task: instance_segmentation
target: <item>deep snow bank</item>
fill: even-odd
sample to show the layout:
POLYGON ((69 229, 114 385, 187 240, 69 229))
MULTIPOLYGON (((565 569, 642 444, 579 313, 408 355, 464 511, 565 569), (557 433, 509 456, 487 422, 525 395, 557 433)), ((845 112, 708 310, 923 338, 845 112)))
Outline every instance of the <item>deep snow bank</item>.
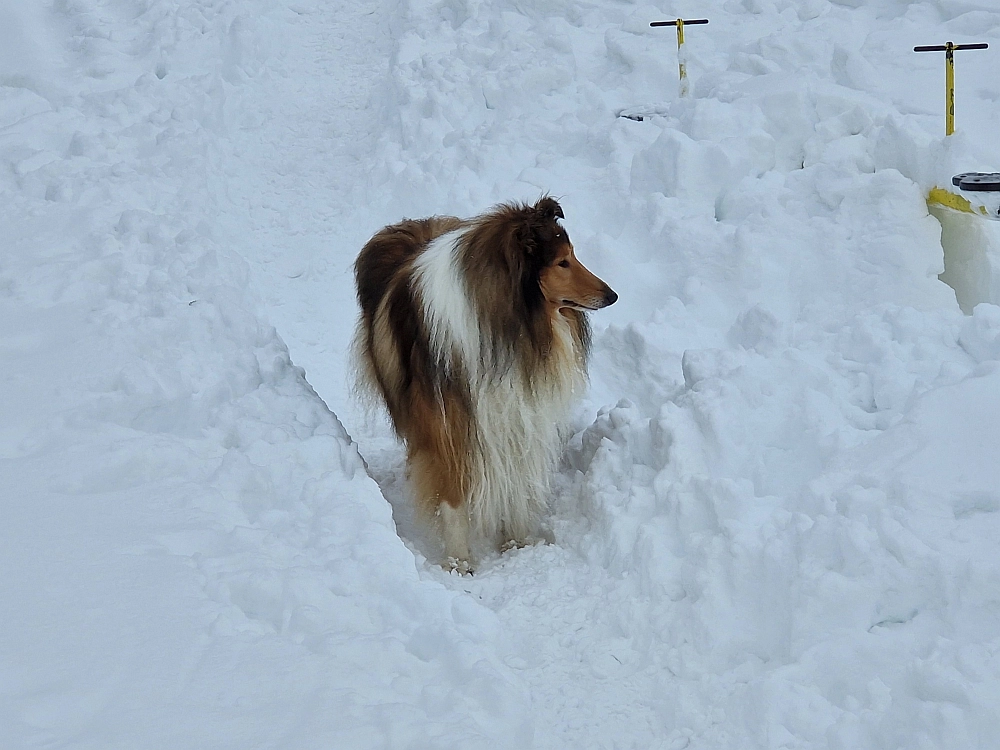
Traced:
POLYGON ((265 179, 233 160, 231 131, 244 126, 269 46, 299 15, 268 3, 73 3, 33 11, 5 3, 0 85, 3 250, 0 254, 0 340, 2 367, 0 457, 4 482, 0 590, 0 745, 7 747, 301 747, 426 746, 460 734, 469 746, 495 746, 497 736, 522 746, 531 734, 521 692, 492 653, 496 627, 487 611, 417 575, 413 557, 399 541, 387 506, 343 427, 304 378, 248 287, 250 268, 238 253, 254 228, 226 188, 230 181, 265 179))

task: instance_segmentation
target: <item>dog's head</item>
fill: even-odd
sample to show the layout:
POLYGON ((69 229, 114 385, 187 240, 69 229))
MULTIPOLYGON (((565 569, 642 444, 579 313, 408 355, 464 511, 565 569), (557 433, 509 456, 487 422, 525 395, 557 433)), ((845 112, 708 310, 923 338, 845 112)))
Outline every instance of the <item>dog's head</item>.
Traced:
POLYGON ((523 238, 525 248, 534 258, 533 266, 537 269, 537 282, 542 295, 547 303, 556 309, 569 308, 584 311, 596 310, 613 304, 619 297, 606 283, 592 273, 576 258, 574 248, 565 229, 558 220, 564 218, 563 210, 555 199, 545 195, 532 207, 528 208, 528 231, 523 238))

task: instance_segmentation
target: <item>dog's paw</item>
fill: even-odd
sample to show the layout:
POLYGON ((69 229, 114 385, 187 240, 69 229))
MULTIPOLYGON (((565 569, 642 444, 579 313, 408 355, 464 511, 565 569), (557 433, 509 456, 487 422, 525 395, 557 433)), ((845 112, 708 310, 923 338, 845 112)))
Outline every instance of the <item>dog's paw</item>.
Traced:
POLYGON ((502 554, 514 549, 519 549, 528 545, 528 541, 524 540, 511 539, 500 545, 499 551, 502 554))
POLYGON ((529 535, 521 539, 511 539, 503 543, 499 549, 502 554, 515 549, 520 549, 533 546, 553 544, 554 538, 551 532, 546 529, 541 529, 536 535, 529 535))
POLYGON ((474 570, 471 564, 468 560, 459 559, 454 557, 448 557, 444 567, 451 572, 456 572, 461 575, 474 575, 474 570))

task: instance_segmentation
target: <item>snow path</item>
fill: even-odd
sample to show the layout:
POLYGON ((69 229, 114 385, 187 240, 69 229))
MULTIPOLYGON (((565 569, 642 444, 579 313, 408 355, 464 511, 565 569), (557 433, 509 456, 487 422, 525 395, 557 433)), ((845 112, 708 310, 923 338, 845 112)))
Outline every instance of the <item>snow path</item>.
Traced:
POLYGON ((311 1, 291 4, 282 15, 285 23, 271 26, 258 22, 257 33, 264 34, 276 26, 282 35, 270 35, 241 109, 245 120, 232 132, 230 161, 240 170, 229 183, 227 196, 233 204, 225 219, 233 235, 246 234, 248 244, 240 251, 254 266, 255 283, 276 326, 281 330, 296 359, 310 361, 309 379, 339 415, 354 407, 347 393, 347 345, 356 311, 351 264, 358 249, 373 231, 370 217, 379 195, 372 188, 371 164, 378 140, 391 113, 387 108, 391 12, 386 2, 346 2, 333 4, 311 1))
MULTIPOLYGON (((375 149, 377 135, 391 128, 372 104, 387 83, 389 48, 386 35, 368 32, 386 27, 385 19, 361 27, 358 7, 347 6, 334 12, 314 7, 303 19, 297 41, 281 58, 280 71, 253 103, 243 102, 256 119, 245 140, 235 139, 233 158, 270 180, 238 182, 228 195, 236 206, 247 205, 254 244, 240 252, 260 265, 255 283, 294 354, 299 346, 299 361, 309 362, 309 380, 335 404, 337 413, 355 417, 355 429, 371 472, 394 507, 397 526, 417 552, 436 558, 435 546, 414 524, 401 471, 402 453, 383 424, 372 424, 343 396, 345 347, 339 331, 329 331, 317 322, 353 316, 353 286, 344 269, 375 226, 349 226, 374 214, 370 201, 388 198, 365 190, 369 175, 361 160, 375 149), (348 85, 358 93, 333 111, 327 105, 348 85), (344 70, 335 63, 358 55, 370 63, 344 70), (329 49, 336 38, 339 55, 334 59, 314 51, 329 49), (362 213, 351 203, 370 193, 362 213), (358 32, 347 39, 339 38, 343 27, 358 32), (385 58, 384 69, 370 62, 385 58)), ((630 620, 642 612, 630 588, 570 551, 551 546, 481 570, 474 579, 456 581, 428 564, 424 575, 472 596, 497 613, 508 637, 506 662, 528 684, 536 708, 535 743, 538 747, 574 746, 595 735, 614 736, 621 747, 648 747, 666 735, 669 741, 683 736, 680 731, 665 730, 665 698, 672 675, 659 664, 643 664, 627 638, 630 620)))

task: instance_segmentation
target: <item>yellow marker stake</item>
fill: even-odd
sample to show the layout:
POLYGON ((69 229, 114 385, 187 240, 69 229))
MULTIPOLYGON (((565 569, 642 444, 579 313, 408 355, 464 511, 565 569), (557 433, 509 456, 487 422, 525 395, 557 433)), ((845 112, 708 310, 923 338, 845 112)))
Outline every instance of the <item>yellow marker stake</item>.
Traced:
POLYGON ((956 45, 950 41, 943 45, 927 45, 914 47, 914 52, 944 51, 946 63, 946 136, 952 135, 955 131, 955 89, 954 66, 954 51, 958 50, 979 49, 988 49, 988 44, 983 43, 956 45))
POLYGON ((954 44, 950 41, 946 43, 945 57, 946 59, 946 136, 952 135, 955 131, 955 97, 954 68, 954 44))
POLYGON ((679 78, 679 92, 681 97, 687 96, 688 90, 686 67, 682 49, 684 42, 684 21, 681 19, 676 19, 676 25, 678 56, 679 78))
POLYGON ((676 26, 677 32, 678 61, 679 77, 679 90, 681 98, 687 96, 689 92, 687 77, 685 56, 682 49, 684 42, 684 28, 685 24, 690 25, 708 24, 708 19, 700 19, 684 20, 679 18, 672 21, 663 21, 650 23, 650 27, 672 26, 676 26))

